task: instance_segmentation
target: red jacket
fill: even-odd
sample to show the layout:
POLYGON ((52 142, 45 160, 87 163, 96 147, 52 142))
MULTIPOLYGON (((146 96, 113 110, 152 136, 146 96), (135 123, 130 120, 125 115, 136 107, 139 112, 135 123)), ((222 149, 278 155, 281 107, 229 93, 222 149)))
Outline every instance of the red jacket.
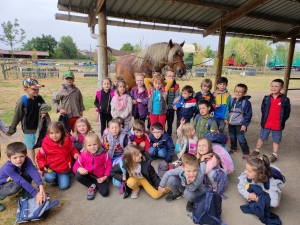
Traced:
POLYGON ((36 157, 38 166, 41 171, 44 171, 45 166, 48 165, 50 169, 58 173, 64 173, 68 172, 71 168, 72 164, 72 156, 79 153, 73 144, 69 135, 66 135, 63 146, 60 147, 60 144, 53 141, 50 138, 48 134, 44 139, 42 143, 42 146, 38 153, 36 157))

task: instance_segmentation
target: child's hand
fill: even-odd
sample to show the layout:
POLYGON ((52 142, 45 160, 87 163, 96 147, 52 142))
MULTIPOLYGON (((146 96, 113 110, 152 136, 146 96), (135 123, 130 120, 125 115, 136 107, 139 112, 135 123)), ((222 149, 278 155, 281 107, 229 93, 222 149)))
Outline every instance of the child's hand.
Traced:
POLYGON ((81 167, 76 170, 82 175, 84 175, 88 174, 88 171, 84 168, 81 167))
POLYGON ((132 100, 132 104, 137 104, 137 101, 136 100, 132 100))
POLYGON ((41 118, 45 118, 46 116, 46 114, 41 114, 41 116, 40 114, 41 118))
POLYGON ((257 195, 253 193, 249 193, 248 198, 249 199, 252 201, 253 201, 257 202, 258 200, 258 196, 257 195))
POLYGON ((36 198, 36 202, 39 206, 43 203, 42 202, 46 200, 46 193, 45 193, 43 185, 40 185, 39 187, 40 191, 37 193, 36 198))
POLYGON ((247 127, 243 125, 242 124, 240 131, 246 131, 246 129, 247 127))
POLYGON ((78 158, 79 154, 77 153, 72 157, 76 160, 78 158))
POLYGON ((122 174, 122 180, 125 181, 126 181, 126 175, 124 174, 122 174))
POLYGON ((220 104, 215 104, 216 109, 217 108, 220 107, 220 104))
POLYGON ((209 153, 209 154, 202 155, 201 157, 201 161, 205 161, 206 159, 210 159, 213 155, 213 153, 209 153))
POLYGON ((173 108, 176 112, 177 108, 176 105, 175 107, 174 105, 173 108))
POLYGON ((187 184, 191 184, 195 179, 197 177, 194 176, 192 177, 186 177, 186 180, 187 184))
POLYGON ((60 114, 65 115, 63 114, 67 114, 67 111, 65 109, 61 109, 59 110, 60 114))
POLYGON ((158 143, 153 143, 153 146, 154 148, 158 146, 158 143))
POLYGON ((160 186, 158 187, 158 191, 162 194, 166 192, 166 189, 160 186))
POLYGON ((80 117, 83 117, 83 112, 80 112, 80 117))
POLYGON ((138 98, 136 101, 139 103, 143 102, 142 101, 142 100, 138 98))
POLYGON ((181 118, 180 123, 182 126, 185 122, 185 119, 183 118, 181 118))
POLYGON ((102 183, 107 180, 107 176, 103 176, 105 177, 99 178, 97 180, 98 183, 102 183))
POLYGON ((133 142, 130 144, 137 145, 137 143, 135 142, 133 142))
POLYGON ((228 120, 224 120, 224 123, 227 124, 228 124, 228 120))

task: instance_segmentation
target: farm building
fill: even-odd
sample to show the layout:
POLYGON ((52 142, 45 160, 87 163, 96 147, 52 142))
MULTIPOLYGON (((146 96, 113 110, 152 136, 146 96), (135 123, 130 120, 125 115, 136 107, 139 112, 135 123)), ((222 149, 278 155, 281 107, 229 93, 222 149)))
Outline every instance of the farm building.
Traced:
MULTIPOLYGON (((14 57, 17 58, 31 58, 33 51, 14 51, 14 57)), ((12 54, 10 50, 1 50, 0 48, 0 57, 5 58, 12 58, 12 54)), ((39 59, 47 59, 45 58, 49 57, 49 53, 47 52, 36 51, 36 54, 39 59)))

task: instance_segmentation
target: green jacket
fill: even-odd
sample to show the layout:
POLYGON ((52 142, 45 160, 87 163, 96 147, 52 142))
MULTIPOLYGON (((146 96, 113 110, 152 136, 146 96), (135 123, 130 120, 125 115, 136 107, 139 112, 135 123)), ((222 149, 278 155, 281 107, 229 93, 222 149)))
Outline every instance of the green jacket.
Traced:
POLYGON ((194 119, 193 124, 196 130, 196 136, 197 134, 198 138, 202 138, 204 134, 210 131, 210 130, 217 131, 218 131, 218 127, 216 121, 213 121, 211 127, 209 131, 208 128, 208 122, 211 117, 212 116, 204 117, 202 115, 198 121, 196 121, 196 118, 194 119))

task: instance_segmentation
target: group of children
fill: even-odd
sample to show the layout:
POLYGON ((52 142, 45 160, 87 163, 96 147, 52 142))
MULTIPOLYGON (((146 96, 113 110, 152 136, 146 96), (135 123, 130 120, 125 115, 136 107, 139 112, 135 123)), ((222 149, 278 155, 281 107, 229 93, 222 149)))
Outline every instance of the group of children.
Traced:
MULTIPOLYGON (((154 71, 153 78, 145 78, 142 73, 136 73, 135 78, 137 85, 128 92, 126 84, 122 76, 116 76, 114 83, 108 78, 102 80, 102 89, 96 92, 95 102, 101 123, 101 137, 92 131, 90 123, 83 117, 84 106, 81 92, 74 84, 74 74, 69 71, 63 75, 64 83, 52 101, 53 108, 63 116, 62 121, 53 122, 48 125, 47 132, 35 160, 34 147, 39 130, 39 119, 44 118, 51 109, 38 93, 41 86, 34 78, 24 78, 23 85, 27 102, 25 107, 23 97, 18 101, 11 125, 8 129, 0 120, 0 129, 9 136, 16 132, 17 124, 21 121, 25 144, 17 142, 9 144, 7 148, 7 155, 9 159, 0 170, 0 200, 23 189, 22 195, 35 197, 38 205, 46 196, 40 176, 36 169, 41 171, 45 181, 64 190, 70 186, 70 171, 74 172, 77 181, 88 188, 87 200, 93 200, 97 191, 104 197, 109 195, 108 177, 110 177, 124 183, 131 193, 131 198, 138 198, 140 185, 152 198, 158 198, 169 192, 166 201, 171 202, 183 196, 188 200, 186 211, 192 211, 194 198, 198 190, 204 190, 208 182, 214 192, 220 188, 215 175, 222 169, 220 157, 214 152, 211 140, 204 135, 210 132, 223 132, 227 123, 231 145, 230 152, 236 153, 238 141, 243 153, 243 158, 247 159, 246 170, 239 178, 238 190, 249 201, 258 201, 257 195, 246 192, 245 183, 261 184, 264 189, 263 183, 273 179, 270 171, 270 162, 276 161, 284 125, 290 114, 290 100, 280 92, 284 82, 280 79, 273 80, 271 84, 271 94, 265 97, 262 104, 262 119, 260 136, 255 150, 251 154, 245 137, 245 133, 252 117, 252 108, 247 93, 248 87, 244 84, 236 84, 233 99, 227 90, 228 80, 224 77, 218 79, 215 92, 211 94, 212 83, 210 79, 204 79, 201 84, 201 91, 194 96, 193 88, 187 85, 182 88, 180 93, 174 71, 168 70, 164 78, 158 71, 154 71), (180 164, 160 177, 152 166, 151 161, 159 157, 169 164, 172 160, 176 151, 180 164), (260 148, 272 130, 273 153, 270 159, 264 155, 259 159, 260 148), (172 126, 176 110, 177 114, 177 141, 175 147, 172 138, 172 126), (149 117, 150 135, 145 125, 146 118, 149 117), (30 185, 32 178, 40 190, 38 191, 30 185), (131 129, 128 129, 133 116, 134 120, 131 129), (67 130, 68 125, 72 132, 72 136, 67 130), (164 130, 167 122, 167 131, 164 130)), ((283 184, 276 181, 276 185, 271 185, 269 191, 271 197, 280 194, 283 184)), ((5 208, 0 204, 0 212, 5 208)), ((279 203, 270 204, 276 207, 279 203)))

